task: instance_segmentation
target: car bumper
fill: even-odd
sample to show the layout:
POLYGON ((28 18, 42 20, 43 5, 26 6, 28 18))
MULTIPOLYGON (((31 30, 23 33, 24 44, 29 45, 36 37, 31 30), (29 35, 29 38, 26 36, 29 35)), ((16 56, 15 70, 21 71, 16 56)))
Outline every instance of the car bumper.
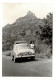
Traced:
POLYGON ((35 59, 35 55, 32 55, 28 56, 16 56, 16 59, 23 58, 29 58, 34 57, 35 59))

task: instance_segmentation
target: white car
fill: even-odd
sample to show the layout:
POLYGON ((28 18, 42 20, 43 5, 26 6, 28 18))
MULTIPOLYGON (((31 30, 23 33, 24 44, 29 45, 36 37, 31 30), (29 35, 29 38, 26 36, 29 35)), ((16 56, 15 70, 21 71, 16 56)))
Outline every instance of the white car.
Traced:
POLYGON ((27 41, 16 41, 14 44, 13 50, 11 54, 12 60, 14 60, 15 63, 16 61, 16 59, 21 58, 26 58, 35 59, 35 53, 34 49, 31 49, 30 45, 25 42, 27 41))

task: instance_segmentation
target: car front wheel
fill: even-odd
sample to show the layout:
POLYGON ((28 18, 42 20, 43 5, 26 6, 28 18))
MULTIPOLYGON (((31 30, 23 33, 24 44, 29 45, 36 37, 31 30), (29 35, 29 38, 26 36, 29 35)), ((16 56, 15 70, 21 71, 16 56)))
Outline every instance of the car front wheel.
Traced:
POLYGON ((29 59, 34 60, 35 60, 35 57, 32 57, 29 59))
POLYGON ((14 61, 14 56, 12 54, 11 59, 12 60, 14 61))
POLYGON ((14 58, 14 62, 16 62, 15 56, 14 58))

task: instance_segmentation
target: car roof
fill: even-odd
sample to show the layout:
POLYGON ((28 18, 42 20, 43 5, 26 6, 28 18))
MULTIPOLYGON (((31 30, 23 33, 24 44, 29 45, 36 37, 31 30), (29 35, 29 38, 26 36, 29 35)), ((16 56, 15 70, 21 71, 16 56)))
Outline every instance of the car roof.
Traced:
POLYGON ((15 44, 26 43, 28 42, 24 41, 15 41, 14 45, 15 44))

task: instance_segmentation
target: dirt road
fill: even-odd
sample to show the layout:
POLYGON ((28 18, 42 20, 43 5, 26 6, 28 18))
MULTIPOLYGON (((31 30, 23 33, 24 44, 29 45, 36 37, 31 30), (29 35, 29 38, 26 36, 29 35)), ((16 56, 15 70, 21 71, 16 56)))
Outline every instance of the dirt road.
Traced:
POLYGON ((40 61, 36 59, 34 61, 28 60, 24 61, 23 59, 23 61, 19 61, 18 63, 18 60, 15 64, 11 59, 11 58, 7 56, 3 56, 2 59, 2 76, 22 76, 27 77, 25 76, 29 77, 27 76, 31 77, 29 76, 33 77, 31 76, 36 77, 51 77, 52 75, 52 60, 48 59, 42 60, 40 61))

